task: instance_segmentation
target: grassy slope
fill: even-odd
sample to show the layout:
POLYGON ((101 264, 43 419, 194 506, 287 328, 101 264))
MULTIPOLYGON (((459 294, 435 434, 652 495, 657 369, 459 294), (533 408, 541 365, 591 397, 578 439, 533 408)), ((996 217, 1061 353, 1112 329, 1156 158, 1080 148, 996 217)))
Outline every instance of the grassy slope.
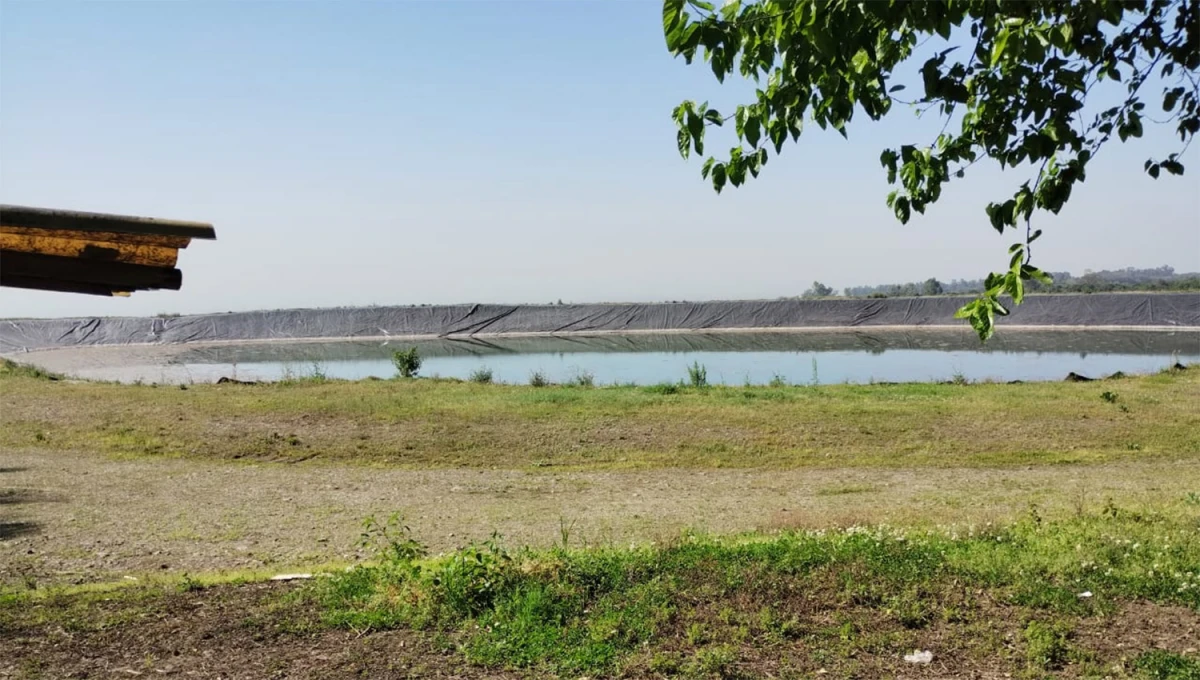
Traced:
MULTIPOLYGON (((854 674, 857 655, 889 666, 908 650, 933 646, 953 669, 991 658, 991 666, 1023 665, 1034 674, 1075 663, 1076 669, 1104 674, 1112 669, 1107 653, 1071 643, 1085 618, 1117 614, 1123 603, 1136 599, 1185 607, 1174 612, 1179 629, 1193 629, 1200 618, 1200 534, 1196 532, 1198 514, 1182 521, 1110 508, 1104 514, 1047 524, 1035 516, 1005 529, 989 528, 963 536, 864 529, 723 540, 686 536, 675 544, 632 549, 539 551, 510 554, 490 543, 431 561, 415 562, 407 557, 412 545, 393 541, 402 554, 382 564, 337 575, 315 588, 329 623, 361 630, 402 625, 460 630, 460 648, 471 661, 493 666, 539 667, 567 675, 626 671, 730 677, 750 667, 769 677, 782 673, 787 655, 800 653, 796 668, 836 667, 854 674), (1016 650, 1005 633, 1025 638, 1016 650)), ((1178 654, 1166 630, 1158 632, 1158 645, 1178 654)), ((1200 672, 1195 658, 1181 661, 1185 669, 1200 672)))
MULTIPOLYGON (((1200 676, 1193 635, 1200 623, 1200 508, 1183 520, 1118 509, 1049 523, 1032 516, 1006 528, 984 527, 961 535, 876 529, 717 538, 688 535, 668 544, 636 548, 521 550, 510 553, 494 541, 433 559, 419 559, 419 549, 394 525, 389 540, 376 531, 381 561, 317 580, 297 590, 267 598, 244 611, 223 612, 230 634, 248 626, 282 646, 305 645, 323 630, 349 629, 354 640, 395 627, 423 630, 427 640, 481 669, 510 669, 562 677, 660 677, 721 678, 884 677, 917 672, 901 660, 912 649, 931 649, 936 677, 1123 677, 1193 679, 1200 676)), ((140 627, 162 634, 158 610, 174 609, 173 600, 207 586, 186 579, 175 589, 136 587, 102 593, 0 596, 0 626, 18 643, 65 628, 72 633, 60 656, 74 658, 70 645, 87 645, 90 639, 138 640, 140 627)), ((171 619, 169 639, 191 635, 202 607, 193 604, 171 619)), ((144 670, 150 670, 161 648, 150 648, 144 670)), ((228 585, 211 589, 215 601, 231 591, 228 585)))
MULTIPOLYGON (((413 560, 403 530, 381 538, 383 561, 316 582, 266 606, 277 614, 276 633, 299 643, 313 630, 347 628, 363 633, 397 626, 425 629, 475 664, 575 676, 810 677, 823 668, 829 677, 883 677, 911 670, 899 658, 915 647, 932 649, 944 675, 1001 672, 1040 678, 1049 673, 1102 677, 1199 678, 1200 664, 1191 648, 1200 618, 1200 500, 1192 493, 1166 516, 1131 507, 1050 522, 1033 515, 1011 527, 986 527, 956 537, 936 530, 904 533, 882 529, 715 538, 686 536, 672 543, 631 548, 518 550, 487 544, 430 560, 413 560)), ((834 466, 981 466, 1147 459, 1194 459, 1200 451, 1200 370, 1083 384, 834 386, 814 388, 714 388, 673 393, 641 388, 524 387, 417 381, 166 388, 47 381, 45 376, 7 367, 0 369, 0 447, 95 450, 118 455, 277 459, 313 457, 427 467, 454 465, 481 467, 834 466)), ((134 586, 118 593, 59 595, 12 593, 0 597, 0 629, 19 645, 65 626, 83 646, 122 629, 136 640, 174 593, 134 586)), ((87 656, 66 650, 63 664, 87 656)), ((200 585, 185 579, 179 587, 189 592, 200 585)), ((187 631, 186 615, 170 624, 187 631)), ((114 652, 99 642, 98 659, 114 652)))
POLYGON ((955 385, 924 384, 800 387, 715 387, 666 393, 660 388, 483 385, 443 381, 303 381, 289 384, 164 387, 49 381, 9 369, 0 372, 0 446, 96 451, 127 456, 174 455, 221 459, 293 460, 307 458, 389 464, 417 468, 443 467, 599 469, 669 467, 862 467, 979 466, 1194 458, 1200 449, 1200 369, 1097 382, 955 385))

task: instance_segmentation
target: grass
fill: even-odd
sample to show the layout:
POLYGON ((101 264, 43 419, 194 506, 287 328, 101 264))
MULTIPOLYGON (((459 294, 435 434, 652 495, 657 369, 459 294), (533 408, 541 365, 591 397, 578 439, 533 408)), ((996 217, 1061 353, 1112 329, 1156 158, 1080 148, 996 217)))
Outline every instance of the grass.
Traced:
MULTIPOLYGON (((718 538, 688 534, 670 544, 628 548, 527 550, 509 553, 495 540, 430 560, 393 560, 340 573, 314 585, 308 594, 321 604, 326 625, 363 631, 407 627, 456 632, 461 650, 471 662, 491 667, 541 668, 566 676, 636 673, 638 668, 697 677, 731 677, 743 662, 796 639, 836 660, 885 650, 897 657, 922 640, 943 640, 949 628, 967 633, 956 643, 981 654, 1005 654, 988 646, 987 635, 969 641, 971 629, 1016 623, 1023 668, 1033 676, 1091 660, 1071 639, 1076 626, 1117 612, 1122 602, 1142 600, 1200 610, 1200 538, 1194 522, 1114 509, 1053 524, 1032 518, 1004 528, 988 528, 957 536, 938 531, 908 532, 879 528, 718 538)), ((1137 657, 1131 669, 1157 677, 1188 677, 1197 660, 1163 651, 1137 657)))
POLYGON ((487 468, 646 469, 669 467, 875 468, 978 467, 1189 459, 1200 453, 1200 369, 1108 381, 1103 388, 1090 383, 838 385, 815 386, 695 387, 684 385, 580 387, 584 383, 538 387, 427 380, 351 382, 316 378, 280 384, 163 386, 52 381, 41 371, 5 363, 0 370, 0 447, 87 451, 127 457, 168 456, 253 460, 323 459, 420 468, 468 467, 487 468), (1120 400, 1112 404, 1101 396, 1119 384, 1120 400))
POLYGON ((483 366, 471 372, 468 379, 471 382, 481 384, 489 384, 493 383, 493 372, 490 368, 483 366))
POLYGON ((1006 526, 983 526, 961 532, 870 527, 718 537, 690 532, 658 544, 580 548, 506 549, 499 537, 429 559, 399 518, 364 522, 364 536, 377 552, 375 561, 347 569, 325 569, 319 578, 288 588, 237 590, 268 575, 242 572, 139 583, 0 593, 0 627, 18 640, 49 634, 121 645, 171 612, 171 639, 212 624, 192 621, 209 608, 230 619, 230 632, 270 620, 271 635, 291 634, 278 645, 304 644, 322 629, 349 629, 344 645, 389 629, 415 630, 443 650, 480 669, 511 669, 541 677, 883 677, 906 673, 900 658, 914 649, 933 649, 940 668, 1037 679, 1062 672, 1070 676, 1197 680, 1200 666, 1188 636, 1200 620, 1200 516, 1174 517, 1109 506, 1105 511, 1053 522, 1031 516, 1006 526), (260 592, 242 608, 229 609, 238 592, 260 592), (1121 636, 1122 626, 1134 626, 1148 643, 1121 636))
POLYGON ((22 379, 42 381, 58 381, 64 379, 61 375, 46 371, 33 365, 15 362, 6 358, 0 358, 0 379, 22 379))

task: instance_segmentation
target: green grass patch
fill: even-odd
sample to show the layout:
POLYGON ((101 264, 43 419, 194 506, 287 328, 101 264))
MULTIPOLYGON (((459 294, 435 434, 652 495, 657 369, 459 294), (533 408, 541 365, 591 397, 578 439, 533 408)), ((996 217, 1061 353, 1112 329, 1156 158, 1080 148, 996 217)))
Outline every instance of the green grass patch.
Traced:
POLYGON ((990 467, 1194 459, 1200 450, 1200 369, 1121 379, 1119 400, 1112 404, 1101 397, 1107 390, 1091 383, 845 385, 736 387, 679 385, 587 387, 583 384, 530 386, 434 380, 340 381, 318 378, 260 385, 195 385, 185 389, 163 386, 104 384, 45 380, 36 370, 6 365, 0 372, 0 447, 101 452, 127 457, 141 455, 289 461, 314 458, 425 469, 446 467, 511 468, 550 466, 559 470, 700 467, 836 468, 990 467))
POLYGON ((0 379, 21 379, 45 381, 58 381, 64 379, 61 375, 47 371, 32 365, 19 363, 5 358, 0 359, 0 379))
POLYGON ((1187 657, 1163 650, 1153 650, 1139 655, 1132 663, 1133 669, 1143 677, 1153 680, 1200 680, 1200 659, 1193 657, 1187 657))
MULTIPOLYGON (((957 535, 939 531, 903 532, 885 527, 718 538, 689 534, 670 544, 622 548, 524 550, 509 552, 496 540, 431 559, 392 559, 338 574, 313 585, 309 595, 321 604, 326 624, 362 630, 403 626, 454 632, 467 659, 487 666, 539 668, 566 675, 613 673, 634 664, 704 676, 722 676, 737 663, 738 649, 748 642, 805 638, 840 655, 902 646, 927 627, 986 617, 980 597, 1035 613, 1022 636, 1029 672, 1053 671, 1074 658, 1066 617, 1094 616, 1113 611, 1119 602, 1136 599, 1200 608, 1200 540, 1195 518, 1181 520, 1111 509, 1102 514, 1051 523, 1032 518, 1004 528, 986 528, 957 535), (841 612, 846 618, 832 623, 813 612, 841 612)), ((1140 669, 1187 668, 1188 659, 1146 657, 1140 669)))

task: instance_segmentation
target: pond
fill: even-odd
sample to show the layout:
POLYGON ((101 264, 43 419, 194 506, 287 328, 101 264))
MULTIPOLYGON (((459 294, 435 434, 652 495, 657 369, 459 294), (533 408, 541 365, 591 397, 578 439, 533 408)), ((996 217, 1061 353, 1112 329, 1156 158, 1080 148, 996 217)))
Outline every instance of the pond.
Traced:
POLYGON ((341 379, 388 378, 397 374, 390 359, 393 351, 416 345, 423 359, 420 376, 467 379, 474 371, 490 371, 497 382, 527 383, 536 371, 553 383, 589 378, 596 384, 652 384, 688 380, 688 367, 700 364, 711 384, 767 384, 776 379, 791 384, 812 384, 967 380, 972 381, 1059 380, 1071 372, 1097 378, 1119 371, 1132 374, 1154 372, 1177 363, 1200 363, 1200 331, 1156 332, 1130 331, 1002 331, 984 345, 969 331, 950 330, 890 331, 692 333, 486 338, 449 338, 411 342, 395 341, 283 342, 182 347, 163 365, 96 366, 75 372, 82 377, 166 382, 211 381, 223 376, 246 380, 272 380, 320 375, 341 379))

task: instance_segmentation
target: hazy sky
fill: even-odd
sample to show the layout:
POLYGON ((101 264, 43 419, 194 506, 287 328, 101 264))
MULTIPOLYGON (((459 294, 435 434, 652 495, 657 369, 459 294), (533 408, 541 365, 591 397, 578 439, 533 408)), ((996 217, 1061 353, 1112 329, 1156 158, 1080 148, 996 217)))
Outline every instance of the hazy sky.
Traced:
MULTIPOLYGON (((659 1, 591 2, 150 2, 69 4, 0 1, 0 202, 213 222, 219 240, 196 242, 181 254, 184 289, 115 299, 0 289, 0 316, 121 315, 332 305, 754 298, 797 295, 817 279, 835 287, 923 279, 975 278, 1004 265, 1012 234, 1000 237, 987 225, 983 204, 1008 195, 1029 173, 987 169, 950 187, 928 214, 902 227, 885 207, 886 181, 877 159, 884 146, 931 142, 941 124, 900 112, 879 125, 855 120, 848 141, 813 127, 747 187, 717 196, 699 176, 699 163, 678 157, 670 110, 685 97, 727 105, 746 96, 745 84, 717 85, 706 65, 687 66, 664 49, 659 1)), ((1153 181, 1141 171, 1144 158, 1175 149, 1171 131, 1151 129, 1145 141, 1104 150, 1060 217, 1041 216, 1036 262, 1050 271, 1169 265, 1200 271, 1200 148, 1188 152, 1189 176, 1153 181)))

